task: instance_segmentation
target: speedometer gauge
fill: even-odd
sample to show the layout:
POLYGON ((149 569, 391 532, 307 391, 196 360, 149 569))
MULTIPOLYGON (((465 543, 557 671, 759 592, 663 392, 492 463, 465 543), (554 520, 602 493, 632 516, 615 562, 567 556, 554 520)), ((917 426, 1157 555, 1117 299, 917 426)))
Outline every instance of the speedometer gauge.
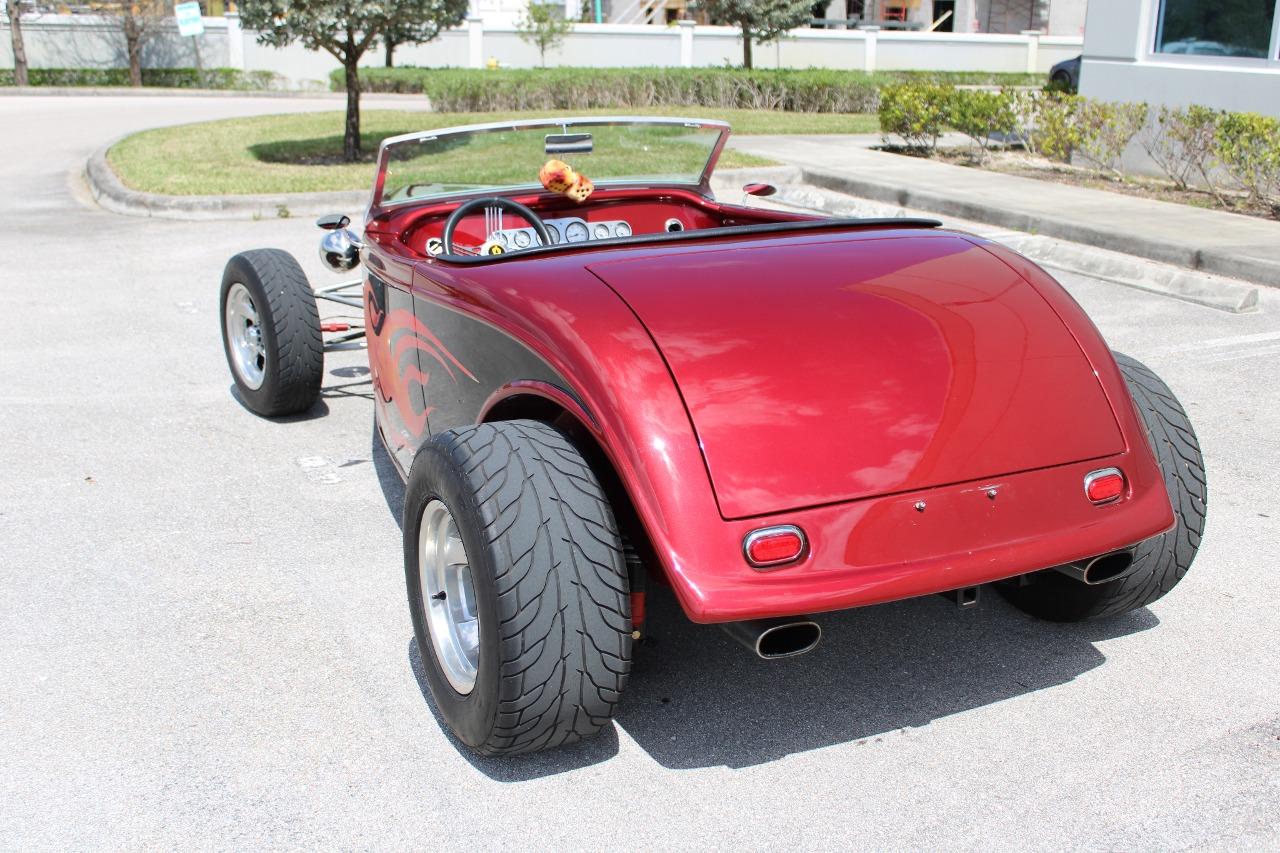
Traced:
POLYGON ((575 221, 567 224, 565 228, 565 238, 567 242, 573 243, 585 241, 589 239, 589 233, 586 224, 580 221, 575 221))

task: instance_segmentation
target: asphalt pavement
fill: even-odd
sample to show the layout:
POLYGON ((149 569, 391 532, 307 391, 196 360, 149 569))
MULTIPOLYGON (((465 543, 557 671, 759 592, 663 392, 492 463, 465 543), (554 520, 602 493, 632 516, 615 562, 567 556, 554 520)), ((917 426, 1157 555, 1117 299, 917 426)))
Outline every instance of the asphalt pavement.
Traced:
POLYGON ((1280 292, 1264 288, 1258 312, 1235 315, 1073 274, 1062 277, 1114 346, 1157 368, 1184 401, 1208 457, 1209 517, 1201 555, 1183 583, 1149 610, 1075 627, 1033 622, 990 593, 964 612, 937 596, 824 617, 825 644, 806 658, 770 663, 754 660, 718 630, 687 624, 670 598, 659 597, 618 720, 597 739, 557 752, 504 760, 475 758, 446 735, 425 695, 405 600, 398 513, 403 490, 372 436, 372 410, 361 351, 329 358, 322 405, 309 415, 277 423, 255 418, 233 398, 218 334, 217 289, 226 257, 242 249, 274 245, 293 251, 316 283, 334 280, 315 258, 316 229, 301 220, 189 222, 123 217, 89 206, 75 176, 97 146, 132 129, 237 114, 340 107, 324 100, 152 97, 0 98, 0 286, 8 328, 0 351, 0 711, 0 847, 8 849, 154 848, 989 849, 1275 849, 1280 843, 1280 378, 1280 292))

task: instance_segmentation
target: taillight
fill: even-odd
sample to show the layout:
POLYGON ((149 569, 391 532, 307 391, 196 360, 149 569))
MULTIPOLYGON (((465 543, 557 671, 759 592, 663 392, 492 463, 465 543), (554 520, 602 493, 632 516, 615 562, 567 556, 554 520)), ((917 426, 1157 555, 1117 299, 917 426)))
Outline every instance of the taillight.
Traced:
POLYGON ((1122 496, 1125 486, 1125 481, 1122 472, 1114 467, 1091 472, 1084 478, 1084 490, 1087 498, 1094 504, 1104 504, 1116 501, 1122 496))
POLYGON ((757 568, 769 568, 794 562, 804 555, 807 545, 804 533, 795 525, 783 525, 756 530, 748 534, 744 540, 744 554, 749 564, 757 568))

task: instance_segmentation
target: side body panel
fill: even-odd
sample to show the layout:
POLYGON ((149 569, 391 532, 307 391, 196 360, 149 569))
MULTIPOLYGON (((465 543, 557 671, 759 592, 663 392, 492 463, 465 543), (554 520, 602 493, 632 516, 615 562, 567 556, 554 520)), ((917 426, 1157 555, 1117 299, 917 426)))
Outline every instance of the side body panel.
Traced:
POLYGON ((366 256, 364 291, 366 338, 377 420, 387 447, 398 466, 407 471, 421 436, 428 431, 426 406, 423 397, 423 381, 417 353, 421 337, 415 324, 412 291, 413 266, 372 243, 366 256))

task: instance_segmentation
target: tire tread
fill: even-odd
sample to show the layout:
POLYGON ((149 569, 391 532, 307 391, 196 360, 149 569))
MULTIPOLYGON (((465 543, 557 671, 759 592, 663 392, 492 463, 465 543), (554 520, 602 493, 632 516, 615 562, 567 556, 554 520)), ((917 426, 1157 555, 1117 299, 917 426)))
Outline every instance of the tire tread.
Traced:
POLYGON ((622 547, 610 506, 592 470, 563 434, 550 425, 533 421, 509 421, 468 427, 443 433, 434 440, 455 460, 470 485, 482 519, 483 533, 502 568, 495 576, 499 606, 500 698, 493 731, 478 750, 490 754, 524 753, 570 743, 596 733, 613 716, 630 672, 631 644, 630 605, 622 547))

